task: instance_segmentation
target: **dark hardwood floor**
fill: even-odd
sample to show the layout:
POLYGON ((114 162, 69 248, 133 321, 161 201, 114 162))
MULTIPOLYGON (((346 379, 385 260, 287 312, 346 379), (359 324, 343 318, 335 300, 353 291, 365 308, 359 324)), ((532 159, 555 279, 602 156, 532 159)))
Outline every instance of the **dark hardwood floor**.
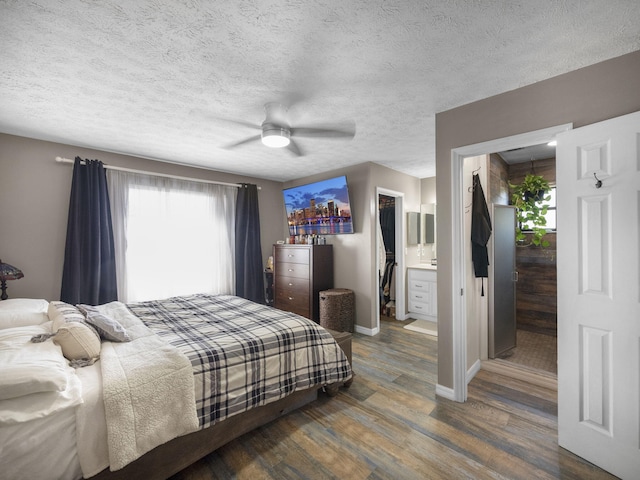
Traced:
POLYGON ((402 322, 384 321, 380 334, 375 337, 354 334, 353 348, 355 380, 349 389, 341 389, 336 397, 330 398, 323 394, 316 402, 235 440, 173 477, 177 480, 241 479, 547 479, 607 479, 616 478, 557 446, 557 408, 555 392, 494 374, 481 371, 469 386, 468 402, 461 404, 434 396, 437 377, 437 339, 404 329, 402 322))

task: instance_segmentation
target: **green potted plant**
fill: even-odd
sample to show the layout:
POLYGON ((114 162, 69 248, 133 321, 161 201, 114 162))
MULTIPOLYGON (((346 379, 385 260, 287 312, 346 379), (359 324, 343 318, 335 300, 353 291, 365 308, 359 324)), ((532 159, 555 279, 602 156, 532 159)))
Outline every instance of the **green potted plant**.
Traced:
POLYGON ((551 188, 548 182, 541 175, 527 174, 523 181, 518 185, 509 184, 512 193, 511 196, 512 203, 516 208, 517 213, 516 240, 517 244, 523 245, 526 237, 523 227, 532 232, 530 244, 545 247, 549 246, 549 242, 542 239, 546 232, 546 215, 548 206, 542 202, 550 199, 548 194, 551 188))

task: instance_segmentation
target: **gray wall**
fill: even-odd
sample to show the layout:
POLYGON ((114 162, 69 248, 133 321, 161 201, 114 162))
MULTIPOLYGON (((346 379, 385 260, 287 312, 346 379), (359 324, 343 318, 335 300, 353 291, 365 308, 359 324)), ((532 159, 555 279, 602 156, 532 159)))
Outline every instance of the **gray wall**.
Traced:
MULTIPOLYGON (((377 239, 376 223, 377 205, 376 188, 381 187, 400 192, 405 194, 405 210, 419 211, 420 197, 420 179, 371 163, 365 163, 356 166, 339 169, 285 183, 284 187, 288 188, 340 175, 346 175, 349 189, 355 234, 327 236, 327 241, 334 245, 334 287, 339 288, 347 288, 354 291, 356 303, 356 325, 366 329, 373 329, 376 325, 376 298, 378 294, 378 279, 375 248, 377 239)), ((286 235, 286 227, 281 235, 286 235)), ((408 252, 414 251, 415 247, 408 252)))
POLYGON ((101 160, 106 164, 148 171, 234 183, 241 182, 258 184, 261 188, 259 195, 263 264, 271 253, 271 245, 282 236, 285 220, 282 210, 282 183, 177 165, 21 137, 0 134, 0 259, 21 269, 26 277, 19 280, 7 282, 9 297, 30 297, 54 300, 59 298, 60 292, 72 171, 72 165, 55 163, 54 158, 58 156, 72 159, 76 156, 101 160))
POLYGON ((457 108, 436 115, 436 150, 438 241, 438 316, 439 324, 438 383, 445 387, 453 388, 453 357, 452 306, 454 299, 452 288, 452 272, 453 264, 451 227, 451 149, 572 122, 575 128, 634 112, 640 110, 640 50, 626 55, 457 108))
POLYGON ((55 157, 99 159, 106 164, 147 171, 236 183, 240 182, 255 183, 261 187, 259 193, 263 263, 272 252, 272 244, 288 235, 282 193, 283 188, 345 174, 349 184, 356 233, 352 235, 336 235, 328 239, 334 245, 335 287, 353 289, 356 295, 356 323, 367 329, 375 327, 375 296, 377 292, 377 279, 375 257, 375 219, 376 185, 405 193, 405 209, 418 209, 420 202, 420 180, 376 164, 367 163, 301 179, 291 182, 283 183, 172 164, 134 157, 4 134, 0 134, 0 258, 22 270, 25 278, 7 283, 9 297, 32 297, 54 300, 59 298, 60 291, 72 170, 72 165, 55 163, 55 157))

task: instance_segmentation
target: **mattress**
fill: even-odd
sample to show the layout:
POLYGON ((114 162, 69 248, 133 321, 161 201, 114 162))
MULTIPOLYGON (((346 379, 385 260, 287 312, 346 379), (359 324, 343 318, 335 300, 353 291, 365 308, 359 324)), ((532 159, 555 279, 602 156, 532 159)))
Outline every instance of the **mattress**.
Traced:
MULTIPOLYGON (((76 370, 76 376, 79 381, 83 402, 79 404, 71 404, 57 411, 29 421, 9 424, 5 423, 0 425, 0 478, 15 480, 77 479, 94 475, 108 467, 108 456, 106 438, 106 425, 102 400, 100 362, 94 365, 76 370), (76 426, 83 423, 76 421, 80 415, 85 419, 83 431, 77 431, 76 426)), ((29 403, 29 398, 21 397, 20 402, 24 405, 29 403)))

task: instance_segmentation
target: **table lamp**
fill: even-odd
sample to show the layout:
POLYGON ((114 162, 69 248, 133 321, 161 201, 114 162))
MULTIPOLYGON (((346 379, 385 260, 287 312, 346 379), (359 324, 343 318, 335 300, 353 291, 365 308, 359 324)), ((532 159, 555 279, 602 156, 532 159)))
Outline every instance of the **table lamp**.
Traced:
POLYGON ((0 281, 1 291, 0 300, 7 300, 8 296, 6 292, 6 280, 13 280, 23 278, 24 276, 23 272, 19 269, 9 264, 4 263, 0 259, 0 281))

